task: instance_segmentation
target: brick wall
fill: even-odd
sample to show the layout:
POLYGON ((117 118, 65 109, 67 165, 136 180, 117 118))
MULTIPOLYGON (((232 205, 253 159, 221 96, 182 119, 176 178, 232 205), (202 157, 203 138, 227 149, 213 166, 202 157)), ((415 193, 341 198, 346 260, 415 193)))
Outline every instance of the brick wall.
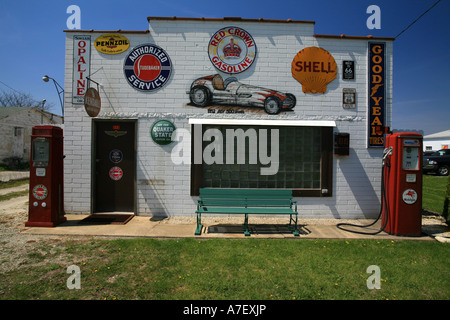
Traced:
MULTIPOLYGON (((333 156, 333 196, 328 198, 298 198, 301 213, 304 217, 343 218, 355 218, 376 217, 379 211, 381 180, 381 161, 382 149, 367 149, 367 56, 368 40, 325 38, 314 37, 314 23, 275 23, 259 22, 155 20, 150 22, 150 34, 124 34, 130 41, 130 49, 144 43, 153 43, 164 49, 170 56, 173 66, 171 78, 165 87, 153 93, 141 93, 128 84, 123 71, 124 60, 128 52, 116 55, 100 54, 92 44, 101 33, 81 33, 91 36, 91 78, 102 85, 99 91, 102 101, 102 108, 98 118, 138 119, 137 149, 137 214, 142 215, 158 215, 169 216, 194 214, 196 198, 190 196, 190 165, 173 165, 170 156, 174 143, 167 146, 159 146, 150 139, 150 128, 155 121, 163 118, 172 121, 177 128, 189 129, 188 118, 226 118, 245 119, 330 120, 336 122, 335 132, 350 132, 350 156, 333 156), (230 25, 238 26, 251 34, 257 45, 257 58, 249 70, 235 76, 243 83, 293 93, 297 100, 295 111, 272 115, 250 112, 242 114, 211 114, 202 108, 187 106, 189 98, 186 92, 194 79, 219 72, 213 67, 208 56, 208 41, 217 30, 230 25), (298 52, 308 46, 318 46, 330 52, 336 61, 338 70, 337 78, 328 85, 327 94, 304 94, 300 83, 291 76, 291 61, 298 52), (355 88, 357 93, 356 109, 343 109, 342 104, 342 88, 355 88), (342 80, 342 60, 355 60, 355 80, 342 80)), ((83 105, 71 104, 73 35, 78 33, 66 32, 65 124, 65 211, 71 213, 88 213, 91 209, 91 145, 92 119, 85 113, 83 105)), ((392 96, 392 42, 386 41, 386 117, 388 127, 391 122, 392 96)))

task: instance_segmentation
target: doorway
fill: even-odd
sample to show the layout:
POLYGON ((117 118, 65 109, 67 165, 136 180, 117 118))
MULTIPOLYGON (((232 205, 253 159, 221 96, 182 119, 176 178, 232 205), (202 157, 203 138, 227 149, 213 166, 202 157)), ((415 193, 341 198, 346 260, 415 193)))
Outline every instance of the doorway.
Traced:
POLYGON ((135 212, 136 166, 136 120, 95 120, 93 125, 94 131, 93 170, 94 179, 93 192, 93 212, 135 212))

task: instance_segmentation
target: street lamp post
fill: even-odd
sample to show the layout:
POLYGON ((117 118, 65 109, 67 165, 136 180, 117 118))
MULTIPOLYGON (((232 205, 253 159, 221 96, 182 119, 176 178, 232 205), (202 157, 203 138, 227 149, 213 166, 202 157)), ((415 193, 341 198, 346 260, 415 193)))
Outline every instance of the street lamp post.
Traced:
POLYGON ((54 81, 53 82, 58 93, 58 96, 59 98, 62 111, 62 116, 64 116, 64 113, 63 102, 61 98, 61 93, 64 93, 64 90, 55 79, 52 78, 47 75, 46 75, 42 77, 42 79, 44 82, 48 82, 50 79, 54 81))

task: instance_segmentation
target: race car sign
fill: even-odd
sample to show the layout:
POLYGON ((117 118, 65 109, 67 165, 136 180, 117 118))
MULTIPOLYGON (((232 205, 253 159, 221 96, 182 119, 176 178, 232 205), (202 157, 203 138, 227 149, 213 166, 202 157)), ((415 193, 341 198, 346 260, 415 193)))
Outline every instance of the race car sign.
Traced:
POLYGON ((246 31, 238 27, 229 26, 218 30, 210 39, 208 46, 209 57, 214 67, 223 72, 231 74, 235 74, 240 73, 248 69, 253 63, 256 57, 256 43, 250 34, 246 31))
POLYGON ((144 44, 134 48, 127 56, 124 63, 124 71, 126 79, 131 86, 137 90, 145 92, 152 92, 161 89, 168 81, 172 72, 172 65, 171 60, 167 53, 161 48, 153 44, 144 44))

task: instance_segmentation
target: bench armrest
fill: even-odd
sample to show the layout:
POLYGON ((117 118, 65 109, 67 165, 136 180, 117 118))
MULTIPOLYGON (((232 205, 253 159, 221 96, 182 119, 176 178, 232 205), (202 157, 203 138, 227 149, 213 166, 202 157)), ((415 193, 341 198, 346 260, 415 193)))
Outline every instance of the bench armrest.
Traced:
POLYGON ((291 209, 293 204, 295 206, 295 210, 297 213, 297 201, 291 200, 291 209))

